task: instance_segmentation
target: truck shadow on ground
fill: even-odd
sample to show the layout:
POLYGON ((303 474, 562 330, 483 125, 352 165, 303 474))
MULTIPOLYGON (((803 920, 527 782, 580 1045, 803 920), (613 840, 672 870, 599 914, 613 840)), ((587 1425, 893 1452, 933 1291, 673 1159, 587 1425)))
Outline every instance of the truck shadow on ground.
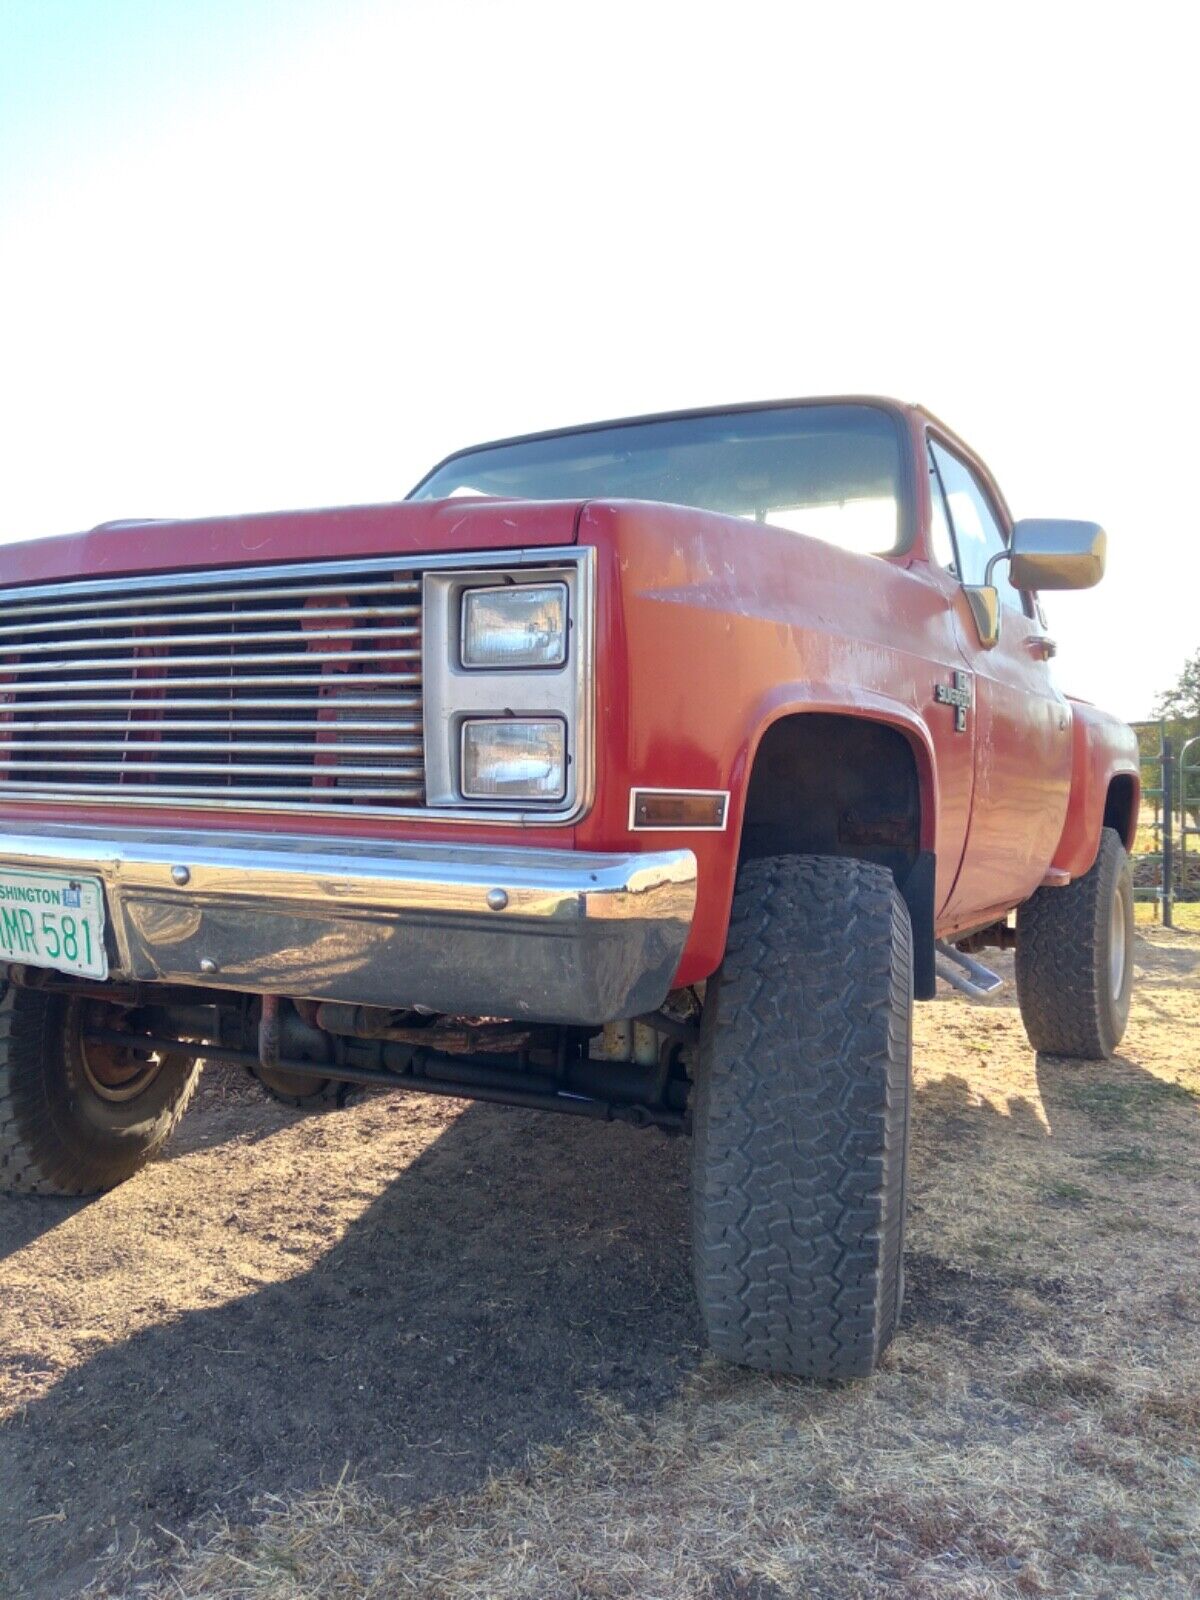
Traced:
MULTIPOLYGON (((299 1274, 211 1308, 173 1314, 167 1304, 155 1325, 95 1352, 0 1430, 0 1595, 51 1597, 78 1593, 97 1554, 160 1527, 177 1532, 214 1510, 237 1515, 255 1495, 315 1488, 349 1468, 388 1497, 411 1502, 459 1492, 592 1424, 591 1394, 644 1414, 675 1397, 702 1356, 688 1257, 688 1141, 534 1113, 477 1106, 466 1109, 375 1198, 326 1253, 299 1274)), ((916 1201, 933 1188, 1003 1180, 1014 1153, 1041 1150, 1055 1160, 1065 1137, 1029 1103, 982 1104, 952 1072, 927 1082, 915 1095, 916 1201)), ((1022 1316, 1008 1315, 984 1269, 950 1268, 937 1254, 913 1255, 904 1330, 910 1340, 942 1328, 973 1343, 1019 1339, 1022 1316)), ((259 1103, 212 1105, 182 1131, 181 1150, 219 1146, 242 1124, 253 1140, 288 1117, 259 1103)), ((1037 1078, 1046 1103, 1078 1113, 1091 1069, 1040 1058, 1037 1078)), ((311 1163, 312 1190, 280 1184, 270 1200, 276 1229, 321 1202, 319 1161, 311 1163)), ((1126 1058, 1102 1071, 1135 1098, 1162 1096, 1162 1082, 1126 1058)), ((45 1209, 52 1218, 77 1213, 83 1203, 58 1202, 45 1209)), ((337 1116, 324 1120, 322 1137, 340 1138, 337 1116)), ((28 1231, 20 1219, 8 1247, 17 1250, 28 1231)))
MULTIPOLYGON (((209 1076, 203 1076, 190 1109, 155 1161, 174 1161, 203 1150, 211 1151, 232 1140, 244 1146, 271 1137, 282 1117, 256 1127, 247 1125, 247 1106, 261 1112, 263 1092, 247 1078, 232 1079, 232 1092, 228 1081, 215 1083, 209 1076)), ((65 1222, 88 1209, 100 1196, 90 1195, 72 1198, 0 1194, 0 1263, 65 1222)))
MULTIPOLYGON (((597 1391, 634 1410, 654 1409, 672 1395, 699 1358, 700 1334, 686 1257, 686 1143, 658 1135, 482 1106, 469 1108, 390 1185, 310 1270, 214 1308, 191 1311, 103 1349, 0 1430, 0 1569, 16 1594, 68 1594, 79 1587, 80 1565, 134 1527, 179 1529, 201 1513, 242 1505, 253 1494, 332 1482, 347 1464, 390 1494, 414 1500, 475 1485, 483 1472, 523 1461, 531 1446, 560 1440, 592 1416, 587 1394, 597 1391)), ((278 1195, 277 1227, 320 1195, 289 1192, 278 1195)), ((57 1202, 49 1211, 72 1215, 83 1203, 57 1202)))
POLYGON ((87 1207, 89 1199, 66 1199, 0 1194, 0 1262, 26 1248, 35 1241, 87 1207))

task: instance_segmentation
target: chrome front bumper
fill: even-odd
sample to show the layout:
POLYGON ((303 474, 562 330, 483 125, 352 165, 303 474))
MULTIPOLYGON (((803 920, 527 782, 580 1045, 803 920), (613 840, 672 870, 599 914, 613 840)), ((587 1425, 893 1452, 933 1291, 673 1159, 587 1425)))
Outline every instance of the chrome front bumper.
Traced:
POLYGON ((40 827, 0 833, 0 866, 96 876, 105 887, 111 976, 396 1008, 419 1006, 446 1013, 590 1024, 626 1018, 655 1009, 667 994, 690 929, 696 894, 696 860, 690 850, 603 854, 515 847, 340 841, 308 836, 140 831, 40 827))

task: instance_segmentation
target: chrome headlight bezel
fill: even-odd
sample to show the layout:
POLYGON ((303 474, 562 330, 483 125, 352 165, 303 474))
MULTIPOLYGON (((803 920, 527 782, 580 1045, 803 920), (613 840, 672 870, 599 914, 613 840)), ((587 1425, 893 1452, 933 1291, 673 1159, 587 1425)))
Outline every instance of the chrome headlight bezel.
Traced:
POLYGON ((432 820, 438 817, 548 824, 576 821, 589 807, 593 798, 594 642, 595 550, 589 547, 565 547, 516 553, 486 552, 425 573, 423 595, 423 665, 426 815, 432 820), (565 730, 566 767, 564 792, 558 798, 485 797, 465 792, 463 780, 463 724, 477 719, 560 720, 565 730), (557 587, 563 590, 565 625, 563 659, 556 664, 491 667, 464 663, 463 643, 466 596, 472 592, 557 587))

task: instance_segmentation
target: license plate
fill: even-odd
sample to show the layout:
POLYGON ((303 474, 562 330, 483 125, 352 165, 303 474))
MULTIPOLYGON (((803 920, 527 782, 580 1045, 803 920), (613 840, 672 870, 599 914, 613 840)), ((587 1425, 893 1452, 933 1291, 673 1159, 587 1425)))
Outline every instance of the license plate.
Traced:
POLYGON ((98 979, 107 978, 108 968, 104 939, 105 903, 99 879, 41 872, 0 869, 0 959, 98 979))

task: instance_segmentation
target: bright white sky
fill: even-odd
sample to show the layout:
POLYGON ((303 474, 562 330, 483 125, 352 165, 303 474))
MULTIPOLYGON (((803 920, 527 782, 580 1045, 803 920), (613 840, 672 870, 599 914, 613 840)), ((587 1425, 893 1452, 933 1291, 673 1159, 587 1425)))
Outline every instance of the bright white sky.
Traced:
POLYGON ((1195 219, 1199 157, 1193 21, 1184 5, 993 4, 519 3, 515 0, 0 0, 0 540, 58 533, 117 516, 181 515, 400 498, 431 462, 456 446, 507 433, 634 412, 754 398, 873 390, 919 400, 940 414, 989 459, 1017 515, 1079 515, 1110 528, 1110 573, 1099 591, 1049 598, 1064 686, 1136 717, 1200 644, 1196 497, 1200 276, 1195 219))

